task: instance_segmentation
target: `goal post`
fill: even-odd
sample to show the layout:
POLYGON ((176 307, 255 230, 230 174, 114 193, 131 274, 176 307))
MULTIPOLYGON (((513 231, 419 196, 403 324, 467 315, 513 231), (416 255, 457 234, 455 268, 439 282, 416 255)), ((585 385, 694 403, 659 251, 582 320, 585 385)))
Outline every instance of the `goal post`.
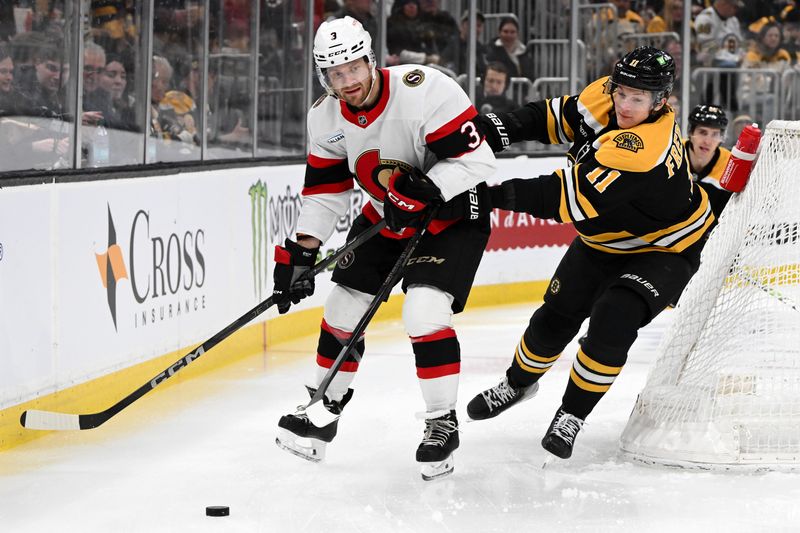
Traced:
POLYGON ((729 468, 743 466, 800 468, 800 121, 772 121, 766 129, 750 181, 744 191, 730 200, 702 253, 701 265, 682 295, 670 325, 660 343, 656 359, 620 439, 622 454, 642 462, 703 468, 729 468))

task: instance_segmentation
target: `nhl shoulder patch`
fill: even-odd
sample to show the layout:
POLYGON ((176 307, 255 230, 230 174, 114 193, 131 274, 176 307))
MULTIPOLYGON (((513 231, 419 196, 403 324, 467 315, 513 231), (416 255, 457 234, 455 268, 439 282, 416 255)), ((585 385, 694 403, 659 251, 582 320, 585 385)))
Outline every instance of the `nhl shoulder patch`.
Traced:
POLYGON ((415 87, 421 85, 425 78, 425 73, 418 69, 413 70, 408 72, 403 76, 402 80, 405 85, 411 87, 415 87))
POLYGON ((613 140, 616 144, 617 148, 628 150, 635 153, 644 148, 644 144, 642 138, 638 135, 632 132, 627 131, 623 131, 613 138, 613 140))

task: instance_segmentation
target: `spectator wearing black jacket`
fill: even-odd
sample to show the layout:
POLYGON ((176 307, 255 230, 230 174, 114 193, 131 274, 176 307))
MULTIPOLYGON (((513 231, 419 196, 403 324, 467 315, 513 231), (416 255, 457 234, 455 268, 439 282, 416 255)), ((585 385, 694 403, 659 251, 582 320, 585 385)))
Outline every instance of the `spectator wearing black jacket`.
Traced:
POLYGON ((510 81, 507 69, 502 63, 496 62, 490 62, 487 66, 482 81, 482 90, 480 95, 476 99, 476 107, 480 113, 484 114, 492 112, 496 113, 507 112, 515 109, 519 107, 506 96, 510 81))
MULTIPOLYGON (((461 18, 458 37, 452 44, 447 47, 443 61, 444 65, 451 69, 458 74, 463 74, 467 72, 469 60, 469 12, 465 11, 461 18)), ((475 55, 476 65, 476 77, 482 77, 486 69, 486 62, 487 48, 481 39, 485 22, 485 18, 482 12, 476 11, 476 51, 475 55)))
POLYGON ((133 97, 128 90, 128 69, 122 57, 118 55, 109 55, 106 59, 106 64, 102 75, 99 80, 100 86, 110 96, 110 105, 109 112, 105 119, 106 124, 112 128, 133 131, 137 130, 133 97))
POLYGON ((452 44, 457 37, 459 33, 458 25, 454 17, 449 13, 440 9, 440 0, 420 0, 420 7, 421 11, 420 18, 428 37, 433 40, 434 48, 434 52, 440 55, 446 55, 448 46, 452 44))
POLYGON ((69 74, 69 65, 63 62, 61 50, 53 42, 47 42, 34 52, 34 67, 35 75, 32 79, 24 80, 25 85, 19 84, 20 90, 29 101, 32 115, 45 116, 64 116, 67 108, 65 90, 69 74))
POLYGON ((433 38, 427 32, 421 21, 419 0, 397 0, 393 7, 393 12, 387 20, 387 46, 389 54, 387 58, 387 64, 392 65, 411 63, 420 64, 439 63, 440 58, 435 52, 435 46, 433 38))
POLYGON ((528 57, 526 46, 519 40, 519 22, 515 16, 510 16, 501 18, 498 28, 498 37, 493 44, 489 47, 486 58, 487 62, 498 62, 504 64, 512 77, 529 77, 528 72, 529 68, 528 63, 528 57))
POLYGON ((0 117, 5 116, 9 116, 18 114, 19 108, 20 96, 17 92, 14 85, 14 65, 9 46, 5 44, 0 43, 0 117))

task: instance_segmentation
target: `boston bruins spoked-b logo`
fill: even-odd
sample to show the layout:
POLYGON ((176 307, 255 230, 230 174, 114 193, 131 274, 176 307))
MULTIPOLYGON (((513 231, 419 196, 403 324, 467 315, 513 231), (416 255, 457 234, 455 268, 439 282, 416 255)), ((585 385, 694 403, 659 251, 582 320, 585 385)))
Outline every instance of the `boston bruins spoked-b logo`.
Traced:
POLYGON ((379 149, 373 149, 362 153, 356 160, 354 168, 357 179, 364 190, 373 198, 377 201, 382 202, 388 187, 389 179, 396 169, 409 172, 413 166, 405 162, 394 159, 381 159, 379 149))
POLYGON ((559 293, 561 289, 561 283, 559 279, 554 277, 551 282, 550 285, 549 289, 551 293, 555 295, 559 293))

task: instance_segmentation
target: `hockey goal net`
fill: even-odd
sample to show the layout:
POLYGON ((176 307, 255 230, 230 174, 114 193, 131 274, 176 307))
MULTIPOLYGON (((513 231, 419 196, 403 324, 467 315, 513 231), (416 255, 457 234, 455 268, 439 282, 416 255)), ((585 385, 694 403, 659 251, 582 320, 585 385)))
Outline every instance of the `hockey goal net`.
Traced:
POLYGON ((660 343, 656 360, 620 440, 623 453, 637 460, 652 463, 707 468, 729 468, 742 465, 800 467, 800 122, 773 121, 769 125, 760 144, 758 158, 746 189, 730 200, 703 251, 701 266, 682 295, 671 324, 660 343))

